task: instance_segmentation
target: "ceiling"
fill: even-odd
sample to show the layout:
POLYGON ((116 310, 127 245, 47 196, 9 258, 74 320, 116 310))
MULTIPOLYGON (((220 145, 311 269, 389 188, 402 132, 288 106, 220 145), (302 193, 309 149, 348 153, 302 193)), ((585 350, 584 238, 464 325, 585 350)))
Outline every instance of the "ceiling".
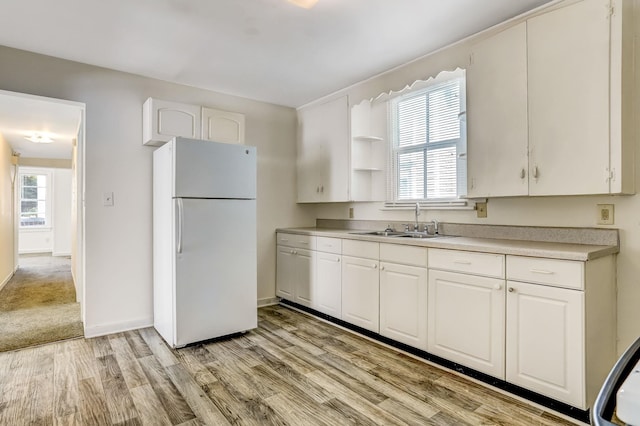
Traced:
POLYGON ((0 93, 0 132, 12 148, 14 152, 18 152, 24 158, 71 159, 73 140, 77 134, 81 118, 82 110, 77 106, 49 101, 33 97, 12 95, 6 93, 0 93), (32 142, 24 139, 34 133, 43 134, 50 137, 55 142, 46 144, 32 142))
POLYGON ((281 105, 296 107, 405 63, 545 3, 550 0, 319 0, 313 9, 300 8, 284 0, 3 0, 0 18, 0 44, 11 47, 281 105))

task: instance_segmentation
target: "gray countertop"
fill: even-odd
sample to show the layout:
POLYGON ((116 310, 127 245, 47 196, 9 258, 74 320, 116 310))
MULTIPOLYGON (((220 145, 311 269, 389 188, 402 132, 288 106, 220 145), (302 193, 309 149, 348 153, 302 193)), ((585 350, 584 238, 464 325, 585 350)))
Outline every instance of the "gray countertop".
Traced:
POLYGON ((452 236, 445 235, 435 238, 419 239, 390 237, 356 234, 367 230, 315 228, 311 226, 304 228, 280 228, 275 231, 305 235, 309 235, 385 243, 468 251, 513 255, 581 261, 587 261, 619 252, 619 247, 612 245, 598 245, 504 239, 452 236))

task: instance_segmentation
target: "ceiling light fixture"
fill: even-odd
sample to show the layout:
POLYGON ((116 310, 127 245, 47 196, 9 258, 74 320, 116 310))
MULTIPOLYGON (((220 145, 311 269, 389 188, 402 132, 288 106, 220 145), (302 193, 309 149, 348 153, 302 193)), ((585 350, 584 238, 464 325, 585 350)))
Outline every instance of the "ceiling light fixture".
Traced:
POLYGON ((39 134, 34 134, 32 135, 24 138, 32 142, 37 143, 51 143, 55 141, 49 137, 45 135, 39 134))
POLYGON ((307 9, 311 8, 316 4, 318 0, 287 0, 297 6, 307 9))

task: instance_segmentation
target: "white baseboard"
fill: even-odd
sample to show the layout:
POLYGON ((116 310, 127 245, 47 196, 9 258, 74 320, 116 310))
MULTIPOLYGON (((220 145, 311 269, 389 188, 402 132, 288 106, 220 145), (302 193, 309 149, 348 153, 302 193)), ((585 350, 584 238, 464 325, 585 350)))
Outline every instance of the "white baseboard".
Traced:
MULTIPOLYGON (((14 275, 15 271, 15 270, 11 271, 13 272, 8 273, 10 274, 0 283, 0 291, 10 280, 14 275)), ((16 269, 17 271, 17 268, 16 269)))
POLYGON ((275 305, 279 303, 279 299, 276 297, 270 297, 272 298, 268 298, 258 299, 257 304, 258 307, 263 307, 268 306, 275 305))
POLYGON ((153 326, 153 318, 145 318, 143 319, 106 324, 91 326, 85 326, 84 330, 85 338, 89 338, 96 337, 127 331, 153 326))

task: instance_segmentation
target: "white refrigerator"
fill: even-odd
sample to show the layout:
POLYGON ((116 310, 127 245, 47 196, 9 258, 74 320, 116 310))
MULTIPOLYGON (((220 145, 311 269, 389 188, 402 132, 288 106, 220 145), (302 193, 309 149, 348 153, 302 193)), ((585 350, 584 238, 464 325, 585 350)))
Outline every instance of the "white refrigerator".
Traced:
POLYGON ((177 347, 252 329, 257 327, 256 183, 256 147, 180 138, 175 138, 153 152, 153 251, 154 327, 170 346, 177 347))

